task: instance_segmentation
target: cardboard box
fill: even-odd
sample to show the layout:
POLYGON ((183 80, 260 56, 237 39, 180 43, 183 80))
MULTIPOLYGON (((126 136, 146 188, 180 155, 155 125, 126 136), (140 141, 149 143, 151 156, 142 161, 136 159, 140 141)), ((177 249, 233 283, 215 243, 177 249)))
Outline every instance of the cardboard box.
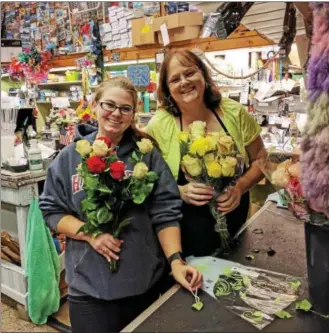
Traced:
POLYGON ((154 30, 153 29, 153 18, 149 17, 142 17, 144 18, 136 19, 132 20, 132 38, 133 46, 145 45, 146 44, 155 44, 157 41, 154 30))
MULTIPOLYGON (((170 42, 182 41, 197 38, 199 37, 202 26, 187 26, 185 27, 181 27, 168 30, 168 33, 170 42)), ((160 44, 163 44, 162 36, 161 32, 157 32, 157 36, 160 44)))
POLYGON ((154 19, 153 26, 153 30, 157 33, 160 43, 162 43, 162 39, 160 29, 161 25, 165 23, 167 27, 169 36, 170 42, 186 40, 196 38, 199 36, 201 28, 203 24, 203 13, 199 12, 184 12, 161 17, 154 19))

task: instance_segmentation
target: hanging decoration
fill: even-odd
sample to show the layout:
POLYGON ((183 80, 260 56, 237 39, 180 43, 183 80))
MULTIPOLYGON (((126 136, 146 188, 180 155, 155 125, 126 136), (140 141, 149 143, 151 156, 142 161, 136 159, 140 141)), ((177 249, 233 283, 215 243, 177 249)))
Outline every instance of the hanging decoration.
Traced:
POLYGON ((49 51, 40 52, 35 48, 33 48, 29 51, 24 51, 19 54, 17 58, 13 56, 12 62, 8 65, 7 70, 8 73, 11 78, 20 79, 26 79, 32 83, 39 83, 47 79, 48 73, 50 68, 49 61, 52 55, 49 51))

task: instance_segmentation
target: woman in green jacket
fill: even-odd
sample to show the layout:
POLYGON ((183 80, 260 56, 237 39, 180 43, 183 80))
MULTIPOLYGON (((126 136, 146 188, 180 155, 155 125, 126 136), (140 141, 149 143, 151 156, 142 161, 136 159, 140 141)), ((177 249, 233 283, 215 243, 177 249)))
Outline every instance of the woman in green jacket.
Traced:
POLYGON ((227 214, 228 231, 233 236, 247 219, 249 204, 249 190, 262 179, 263 175, 256 162, 257 157, 264 147, 260 135, 261 129, 257 123, 242 105, 230 99, 222 97, 206 66, 200 58, 191 51, 186 50, 171 52, 166 58, 161 66, 158 93, 158 100, 161 106, 146 128, 147 132, 154 137, 159 144, 163 155, 178 183, 183 204, 183 218, 181 225, 183 251, 186 256, 190 255, 201 256, 213 254, 220 246, 220 236, 214 229, 215 221, 211 214, 207 204, 214 195, 214 190, 209 186, 195 182, 188 182, 180 166, 181 157, 178 136, 180 131, 186 130, 191 123, 198 120, 206 123, 208 132, 223 132, 232 137, 245 162, 245 171, 234 187, 218 198, 218 210, 227 214))

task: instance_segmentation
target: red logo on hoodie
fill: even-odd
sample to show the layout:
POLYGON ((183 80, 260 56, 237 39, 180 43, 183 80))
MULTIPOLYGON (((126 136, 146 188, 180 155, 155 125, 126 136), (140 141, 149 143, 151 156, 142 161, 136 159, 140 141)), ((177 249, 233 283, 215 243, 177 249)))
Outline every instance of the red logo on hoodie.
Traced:
POLYGON ((74 174, 76 175, 72 175, 71 179, 72 185, 72 190, 73 194, 74 194, 82 190, 83 184, 83 180, 79 174, 74 174))

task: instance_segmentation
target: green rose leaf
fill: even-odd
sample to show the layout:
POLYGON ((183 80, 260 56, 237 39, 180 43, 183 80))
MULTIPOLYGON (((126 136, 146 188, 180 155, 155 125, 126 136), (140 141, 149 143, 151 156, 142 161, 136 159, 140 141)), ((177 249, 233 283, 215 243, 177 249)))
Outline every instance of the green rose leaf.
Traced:
POLYGON ((84 185, 86 188, 87 189, 92 190, 96 190, 99 186, 99 182, 98 177, 90 176, 92 175, 87 175, 84 180, 84 185))
POLYGON ((108 210, 111 210, 111 206, 109 202, 107 201, 104 202, 106 207, 107 207, 108 210))
POLYGON ((106 206, 102 206, 97 212, 97 219, 99 224, 104 224, 112 220, 113 216, 113 214, 108 210, 106 206))
POLYGON ((133 194, 133 202, 136 204, 142 204, 145 200, 147 195, 144 194, 146 193, 140 192, 139 191, 134 193, 133 194))
POLYGON ((112 192, 113 191, 109 189, 108 186, 104 185, 102 185, 98 187, 98 190, 103 193, 111 194, 112 192))
POLYGON ((298 310, 302 310, 308 312, 312 308, 312 304, 306 299, 298 301, 296 303, 296 309, 298 310))
POLYGON ((291 287, 292 288, 297 290, 301 285, 301 282, 298 280, 294 280, 290 283, 291 287))
POLYGON ((158 178, 158 177, 157 173, 153 172, 154 171, 149 171, 146 176, 146 181, 149 182, 155 182, 158 178))
POLYGON ((132 158, 135 162, 139 162, 139 158, 135 150, 132 154, 132 158))
POLYGON ((82 210, 85 211, 95 210, 97 208, 97 204, 88 198, 84 198, 86 199, 83 199, 81 203, 82 207, 82 210))
POLYGON ((283 310, 281 311, 277 311, 279 312, 275 313, 276 316, 282 319, 287 319, 292 318, 291 314, 288 312, 283 310))
POLYGON ((197 310, 195 311, 199 311, 202 310, 203 306, 203 302, 199 301, 200 302, 196 302, 192 304, 192 309, 197 310))

